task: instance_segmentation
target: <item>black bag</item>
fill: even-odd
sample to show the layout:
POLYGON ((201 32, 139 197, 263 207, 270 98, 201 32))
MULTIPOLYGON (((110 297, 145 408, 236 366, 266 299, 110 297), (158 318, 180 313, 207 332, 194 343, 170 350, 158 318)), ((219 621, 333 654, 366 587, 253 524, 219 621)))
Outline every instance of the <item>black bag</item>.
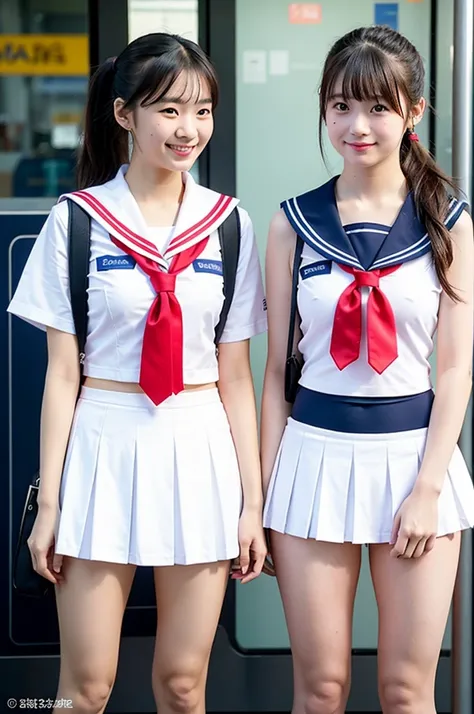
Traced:
MULTIPOLYGON (((68 233, 68 262, 72 312, 78 344, 81 382, 87 332, 88 316, 87 294, 90 254, 90 216, 73 200, 68 200, 69 210, 68 233)), ((12 579, 14 588, 19 594, 31 597, 42 597, 53 589, 53 584, 38 574, 33 568, 31 556, 27 542, 32 530, 38 511, 38 494, 40 479, 38 472, 29 487, 23 511, 13 565, 12 579)), ((216 346, 222 335, 233 297, 240 250, 241 230, 238 209, 234 210, 219 228, 218 233, 223 263, 224 301, 219 321, 215 331, 215 340, 216 346)))
POLYGON ((294 403, 302 370, 302 365, 296 354, 294 349, 296 317, 297 311, 297 291, 300 265, 302 252, 304 244, 300 236, 297 235, 294 258, 292 276, 292 284, 290 314, 287 348, 287 356, 285 368, 285 400, 290 403, 294 403))
MULTIPOLYGON (((81 382, 87 329, 88 313, 87 294, 90 252, 90 217, 78 204, 68 199, 69 210, 68 231, 68 264, 72 311, 78 344, 81 382)), ((13 562, 13 585, 17 592, 23 595, 33 597, 42 597, 52 590, 53 584, 38 574, 33 568, 32 560, 27 541, 31 533, 38 510, 37 502, 40 479, 38 472, 29 488, 21 520, 18 540, 13 562)))

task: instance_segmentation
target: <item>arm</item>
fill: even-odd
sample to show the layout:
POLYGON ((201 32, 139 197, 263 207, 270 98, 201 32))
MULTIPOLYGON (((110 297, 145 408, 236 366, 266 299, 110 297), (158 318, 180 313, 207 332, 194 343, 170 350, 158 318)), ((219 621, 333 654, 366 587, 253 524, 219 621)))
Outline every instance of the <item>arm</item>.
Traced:
POLYGON ((266 494, 284 429, 292 406, 286 402, 284 395, 284 379, 291 298, 292 276, 292 264, 296 242, 294 232, 281 211, 273 217, 269 233, 266 257, 266 285, 268 312, 268 352, 264 380, 262 403, 261 432, 261 455, 263 490, 266 494))
POLYGON ((252 571, 240 580, 244 583, 256 578, 261 571, 266 553, 261 523, 262 501, 261 482, 257 432, 258 434, 255 396, 250 366, 249 339, 237 342, 221 343, 219 347, 219 377, 218 388, 228 419, 236 451, 243 492, 243 506, 239 529, 241 551, 240 558, 241 575, 245 576, 252 559, 253 563, 252 571))
POLYGON ((453 261, 448 274, 448 280, 461 298, 461 302, 454 302, 443 292, 440 299, 437 344, 437 372, 435 396, 428 431, 425 451, 419 473, 412 492, 402 505, 395 519, 392 540, 395 544, 391 554, 395 557, 419 557, 433 548, 436 540, 438 513, 438 499, 443 487, 446 473, 461 430, 471 389, 472 371, 474 254, 472 221, 465 212, 451 231, 453 243, 453 261))
POLYGON ((447 279, 461 297, 461 302, 453 302, 443 291, 441 295, 438 328, 437 347, 437 373, 435 395, 428 433, 425 453, 415 488, 439 496, 450 460, 461 430, 471 390, 472 378, 474 254, 472 221, 467 212, 463 214, 451 231, 454 255, 447 279))
POLYGON ((35 570, 42 576, 55 583, 60 581, 59 573, 62 559, 57 556, 53 557, 54 532, 58 515, 60 482, 79 386, 79 366, 77 341, 75 336, 49 327, 47 331, 48 347, 48 363, 42 404, 40 446, 40 486, 38 496, 38 514, 28 542, 35 570))

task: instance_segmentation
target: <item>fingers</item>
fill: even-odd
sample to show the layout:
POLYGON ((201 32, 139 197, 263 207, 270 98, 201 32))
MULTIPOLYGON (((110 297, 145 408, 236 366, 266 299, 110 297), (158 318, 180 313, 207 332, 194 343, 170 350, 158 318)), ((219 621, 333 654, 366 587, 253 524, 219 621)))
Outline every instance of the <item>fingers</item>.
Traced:
POLYGON ((240 545, 240 570, 243 576, 246 574, 249 568, 250 564, 250 543, 242 542, 240 545))
POLYGON ((396 558, 401 557, 404 555, 409 542, 409 538, 401 533, 399 533, 396 539, 395 544, 390 553, 391 556, 396 558))
POLYGON ((266 555, 266 551, 255 553, 251 551, 252 556, 251 559, 251 564, 248 573, 241 579, 241 583, 245 584, 257 578, 261 574, 265 559, 266 555))
POLYGON ((411 536, 400 534, 390 554, 393 557, 401 557, 405 559, 416 558, 420 558, 423 554, 427 553, 433 549, 436 541, 436 535, 428 536, 411 536))
POLYGON ((58 584, 63 577, 58 574, 53 574, 53 545, 48 550, 40 549, 33 543, 28 542, 33 568, 39 575, 54 584, 58 584))
POLYGON ((391 536, 390 541, 391 544, 395 544, 397 540, 399 532, 401 520, 401 516, 397 513, 394 519, 391 536))

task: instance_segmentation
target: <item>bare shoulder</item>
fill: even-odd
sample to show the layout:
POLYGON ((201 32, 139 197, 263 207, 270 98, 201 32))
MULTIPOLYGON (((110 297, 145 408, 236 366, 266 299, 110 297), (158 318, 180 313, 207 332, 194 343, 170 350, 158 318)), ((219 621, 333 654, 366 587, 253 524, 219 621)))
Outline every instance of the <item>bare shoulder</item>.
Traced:
POLYGON ((457 246, 461 251, 471 248, 473 241, 473 222, 471 217, 467 211, 463 211, 456 223, 451 229, 450 232, 455 247, 457 246))
POLYGON ((273 216, 270 223, 268 239, 268 248, 271 250, 277 250, 281 252, 289 253, 294 249, 295 243, 295 232, 286 217, 284 211, 280 209, 273 216))

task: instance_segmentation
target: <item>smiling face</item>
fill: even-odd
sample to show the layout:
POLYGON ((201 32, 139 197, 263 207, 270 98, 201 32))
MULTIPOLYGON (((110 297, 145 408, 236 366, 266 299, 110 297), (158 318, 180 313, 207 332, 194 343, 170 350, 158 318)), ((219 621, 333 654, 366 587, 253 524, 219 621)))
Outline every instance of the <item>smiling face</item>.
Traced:
POLYGON ((407 111, 406 100, 402 99, 403 115, 399 114, 379 97, 374 97, 359 101, 352 97, 342 95, 342 80, 336 83, 334 93, 329 99, 326 115, 328 135, 332 145, 344 159, 345 163, 366 166, 372 166, 381 162, 394 155, 398 158, 402 139, 407 127, 407 111))
POLYGON ((193 71, 182 71, 164 94, 151 99, 132 110, 125 109, 123 100, 117 99, 115 103, 116 120, 133 135, 133 149, 132 158, 146 164, 152 169, 175 171, 189 171, 210 140, 213 132, 213 103, 210 86, 206 80, 193 71))
POLYGON ((345 165, 365 167, 372 167, 386 161, 400 162, 400 145, 408 128, 412 130, 424 114, 425 100, 421 97, 410 96, 409 83, 398 60, 369 45, 364 45, 354 50, 347 58, 335 57, 324 77, 321 88, 320 104, 322 120, 326 123, 329 138, 333 146, 344 159, 345 165))

